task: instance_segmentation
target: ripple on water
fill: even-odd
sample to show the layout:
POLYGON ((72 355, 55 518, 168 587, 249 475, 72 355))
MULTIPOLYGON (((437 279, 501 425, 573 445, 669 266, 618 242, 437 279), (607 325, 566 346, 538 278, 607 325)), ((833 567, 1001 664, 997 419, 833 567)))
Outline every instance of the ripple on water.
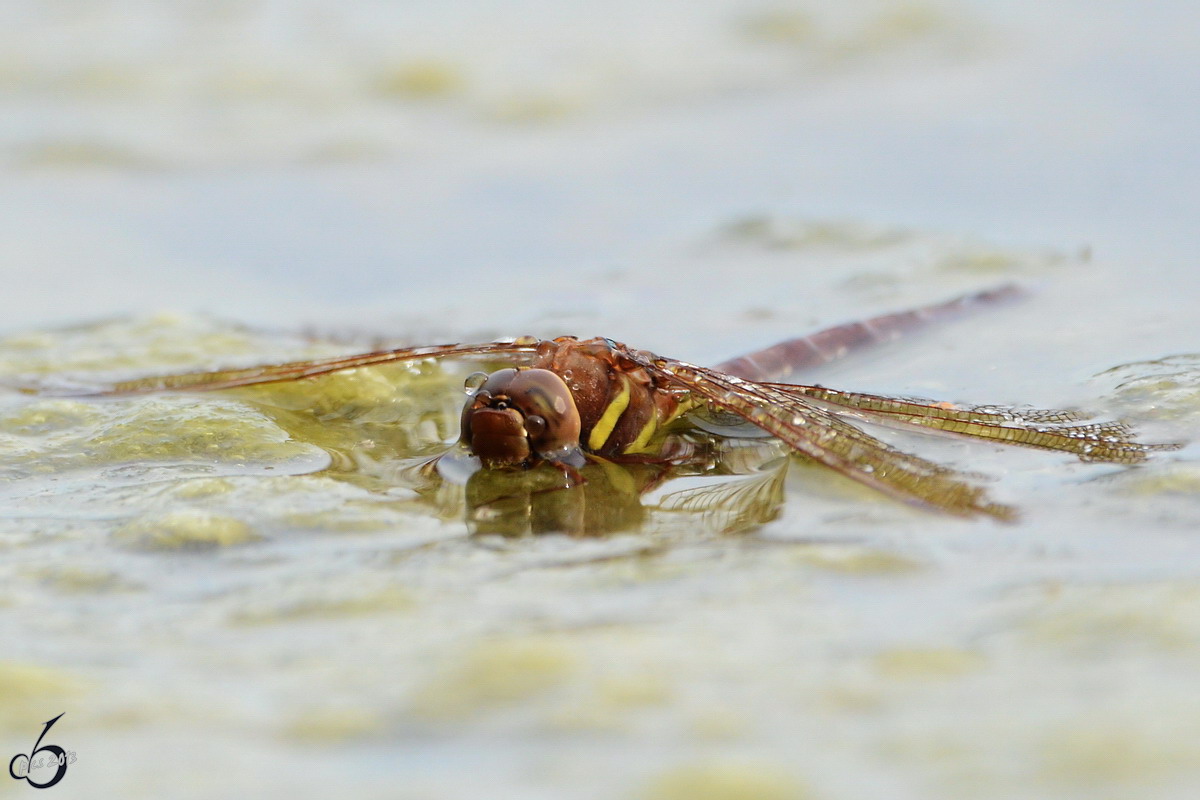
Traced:
POLYGON ((1114 367, 1096 376, 1094 381, 1112 388, 1107 389, 1122 409, 1144 418, 1195 424, 1200 418, 1200 352, 1168 356, 1158 359, 1134 362, 1114 367))

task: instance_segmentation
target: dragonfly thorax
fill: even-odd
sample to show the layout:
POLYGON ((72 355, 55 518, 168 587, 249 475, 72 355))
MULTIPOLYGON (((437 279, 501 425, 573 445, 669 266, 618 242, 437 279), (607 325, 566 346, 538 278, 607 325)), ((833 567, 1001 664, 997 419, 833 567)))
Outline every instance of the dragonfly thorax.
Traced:
POLYGON ((477 386, 463 408, 460 440, 487 466, 529 466, 539 461, 578 467, 583 465, 584 457, 580 449, 580 416, 570 389, 556 373, 545 369, 507 368, 490 373, 483 381, 468 379, 468 387, 477 386))

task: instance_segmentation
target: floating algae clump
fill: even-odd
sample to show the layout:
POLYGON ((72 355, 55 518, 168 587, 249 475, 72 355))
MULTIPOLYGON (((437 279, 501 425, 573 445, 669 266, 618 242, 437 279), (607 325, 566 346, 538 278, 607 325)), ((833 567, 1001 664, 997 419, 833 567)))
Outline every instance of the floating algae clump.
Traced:
POLYGON ((239 610, 231 617, 235 624, 249 625, 272 624, 278 622, 329 619, 411 609, 414 604, 412 596, 401 589, 393 587, 374 591, 349 594, 330 593, 285 598, 269 603, 239 610))
POLYGON ((550 639, 534 637, 487 642, 479 645, 467 654, 461 665, 426 686, 416 699, 414 711, 425 718, 452 719, 465 717, 477 710, 512 703, 530 698, 565 681, 576 668, 576 658, 563 644, 550 639))
POLYGON ((362 708, 322 708, 300 711, 281 728, 282 737, 295 741, 314 744, 349 741, 377 735, 384 730, 385 721, 378 710, 362 708))
POLYGON ((1186 580, 1169 581, 1141 581, 1115 585, 1101 584, 1066 586, 1045 597, 1022 624, 1023 637, 1031 644, 1061 648, 1088 658, 1109 657, 1118 652, 1193 653, 1200 649, 1200 583, 1186 580))
POLYGON ((1093 713, 1070 720, 1049 731, 1038 758, 1040 777, 1048 783, 1095 787, 1110 791, 1118 785, 1129 790, 1125 796, 1133 797, 1166 796, 1143 793, 1148 785, 1159 784, 1178 778, 1194 785, 1195 770, 1200 764, 1200 742, 1197 716, 1186 712, 1178 713, 1178 707, 1161 707, 1162 717, 1157 719, 1134 715, 1093 713))
POLYGON ((0 661, 0 710, 0 732, 24 732, 44 723, 46 718, 46 708, 60 704, 65 697, 76 694, 81 690, 77 679, 59 670, 28 663, 0 661))
POLYGON ((381 95, 413 100, 442 98, 460 92, 464 87, 466 81, 460 69, 454 64, 442 61, 423 60, 410 62, 380 70, 376 78, 375 89, 381 95))
POLYGON ((163 514, 140 517, 118 528, 113 535, 117 541, 138 549, 151 550, 209 550, 257 541, 261 538, 249 525, 235 518, 196 510, 182 510, 163 514))
POLYGON ((654 779, 643 793, 635 795, 640 800, 804 800, 811 797, 810 793, 792 777, 771 766, 746 763, 707 763, 701 766, 675 768, 654 779))
POLYGON ((985 665, 984 657, 975 652, 953 648, 897 648, 880 653, 875 660, 876 667, 883 675, 897 679, 944 678, 955 677, 977 671, 985 665))
POLYGON ((859 546, 844 546, 806 545, 792 552, 792 558, 797 562, 832 572, 854 575, 880 575, 909 573, 918 571, 922 568, 918 562, 896 553, 859 546))
POLYGON ((70 470, 130 464, 200 462, 207 470, 242 469, 251 465, 279 465, 286 462, 302 463, 307 471, 327 461, 327 457, 311 443, 297 441, 266 416, 233 399, 212 397, 196 398, 163 396, 118 403, 84 404, 73 401, 43 400, 21 408, 0 410, 0 451, 5 455, 5 469, 15 477, 59 474, 70 470))
POLYGON ((1096 382, 1112 384, 1111 393, 1123 411, 1154 419, 1189 422, 1200 416, 1200 352, 1168 356, 1160 359, 1129 363, 1112 368, 1096 376, 1096 382))
POLYGON ((127 580, 115 572, 108 570, 91 568, 83 566, 64 565, 43 568, 29 572, 30 576, 40 581, 43 585, 66 594, 93 593, 97 594, 130 591, 142 588, 137 584, 127 580))

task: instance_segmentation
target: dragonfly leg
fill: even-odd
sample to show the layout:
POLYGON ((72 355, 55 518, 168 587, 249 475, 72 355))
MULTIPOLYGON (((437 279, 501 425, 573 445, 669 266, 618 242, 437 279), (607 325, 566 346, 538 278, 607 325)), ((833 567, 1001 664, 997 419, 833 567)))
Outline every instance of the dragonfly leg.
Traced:
POLYGON ((586 484, 587 480, 577 468, 565 462, 548 462, 563 473, 566 478, 567 483, 563 486, 540 490, 541 491, 555 491, 561 489, 569 489, 586 484))

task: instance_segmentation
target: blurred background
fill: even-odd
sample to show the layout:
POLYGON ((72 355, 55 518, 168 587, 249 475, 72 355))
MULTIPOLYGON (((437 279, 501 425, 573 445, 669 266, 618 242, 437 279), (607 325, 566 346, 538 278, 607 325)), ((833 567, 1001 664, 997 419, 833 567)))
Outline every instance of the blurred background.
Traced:
MULTIPOLYGON (((1029 302, 822 372, 820 380, 865 390, 1045 406, 1086 404, 1160 424, 1162 438, 1189 438, 1200 415, 1200 274, 1195 265, 1200 204, 1200 11, 1193 2, 700 0, 386 2, 382 0, 8 0, 0 6, 0 252, 5 370, 29 374, 87 365, 138 371, 298 352, 294 333, 435 343, 525 334, 603 335, 704 364, 819 327, 1014 280, 1035 288, 1029 302), (170 358, 137 347, 166 337, 170 358)), ((1039 798, 1193 798, 1200 783, 1200 593, 1194 548, 1200 478, 1189 450, 1140 472, 1099 471, 1040 454, 1009 455, 993 473, 1029 515, 1015 528, 967 524, 792 482, 785 514, 751 537, 695 536, 661 549, 649 533, 591 542, 551 536, 501 545, 461 542, 462 521, 423 516, 346 518, 347 490, 310 485, 304 524, 283 522, 296 487, 270 483, 222 501, 267 541, 196 556, 129 546, 125 516, 191 505, 207 509, 226 488, 186 488, 100 460, 108 482, 58 485, 19 483, 62 466, 20 436, 79 410, 37 407, 35 416, 5 417, 0 634, 0 743, 28 749, 45 719, 66 710, 53 735, 80 754, 56 797, 354 796, 421 798, 1039 798)), ((62 452, 94 454, 143 421, 113 418, 103 437, 72 439, 62 452)), ((295 475, 321 466, 306 449, 288 454, 295 475)), ((958 465, 971 468, 980 451, 953 450, 958 465)), ((28 789, 3 778, 0 797, 28 789)))
MULTIPOLYGON (((974 236, 989 243, 1118 256, 1152 274, 1186 257, 1194 242, 1196 49, 1191 4, 1171 1, 1133 12, 1127 3, 752 2, 727 0, 583 3, 265 2, 69 2, 12 0, 0 12, 0 162, 4 170, 0 250, 8 301, 6 328, 170 307, 257 321, 363 321, 412 328, 415 320, 453 320, 452 329, 545 323, 550 309, 592 326, 612 323, 630 303, 665 314, 718 293, 729 305, 766 306, 780 293, 742 285, 715 261, 687 252, 749 217, 829 221, 974 236)), ((809 274, 800 286, 820 285, 824 276, 809 274)))

